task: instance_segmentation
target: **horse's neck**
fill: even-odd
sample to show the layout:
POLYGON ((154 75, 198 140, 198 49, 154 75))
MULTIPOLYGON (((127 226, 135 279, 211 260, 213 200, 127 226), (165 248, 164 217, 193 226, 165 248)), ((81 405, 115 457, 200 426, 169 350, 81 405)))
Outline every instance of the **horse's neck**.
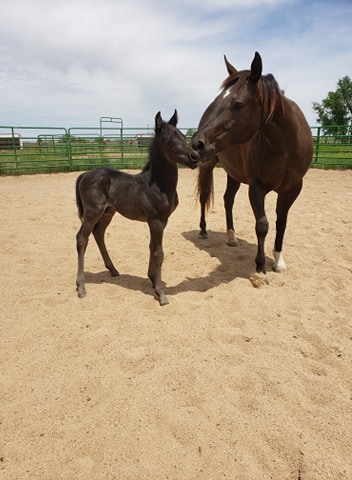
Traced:
POLYGON ((261 132, 269 143, 270 145, 275 146, 275 150, 285 150, 285 137, 284 139, 285 130, 281 121, 281 118, 279 124, 274 118, 260 130, 261 132))
POLYGON ((276 153, 287 152, 291 145, 296 143, 299 132, 299 125, 296 116, 292 115, 290 103, 285 98, 284 111, 275 113, 271 121, 268 122, 261 130, 271 145, 275 146, 276 153))

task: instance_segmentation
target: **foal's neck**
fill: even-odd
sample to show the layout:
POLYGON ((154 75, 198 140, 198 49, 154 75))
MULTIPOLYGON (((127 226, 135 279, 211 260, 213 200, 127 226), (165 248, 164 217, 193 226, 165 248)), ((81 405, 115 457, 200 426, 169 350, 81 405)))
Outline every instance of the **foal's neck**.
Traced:
POLYGON ((158 147, 157 143, 156 141, 152 152, 151 165, 151 180, 157 183, 161 191, 167 194, 173 194, 176 190, 178 179, 178 169, 176 163, 171 163, 166 157, 161 148, 158 147))

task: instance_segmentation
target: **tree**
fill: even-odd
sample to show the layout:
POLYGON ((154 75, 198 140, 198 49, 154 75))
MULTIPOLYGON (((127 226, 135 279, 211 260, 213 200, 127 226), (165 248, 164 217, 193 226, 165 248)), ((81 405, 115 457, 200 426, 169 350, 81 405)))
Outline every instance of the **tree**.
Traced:
POLYGON ((338 80, 336 91, 330 91, 325 99, 323 99, 321 103, 313 102, 313 109, 318 115, 317 122, 321 123, 327 133, 332 133, 336 135, 345 135, 350 133, 352 120, 352 82, 350 76, 346 76, 338 80))

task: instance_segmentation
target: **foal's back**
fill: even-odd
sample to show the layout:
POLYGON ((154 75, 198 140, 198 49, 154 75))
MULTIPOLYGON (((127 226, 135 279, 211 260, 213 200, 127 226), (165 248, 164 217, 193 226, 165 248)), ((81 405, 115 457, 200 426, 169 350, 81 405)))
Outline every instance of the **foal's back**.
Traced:
POLYGON ((177 206, 177 195, 175 190, 175 197, 171 206, 168 199, 161 191, 157 183, 151 181, 151 174, 150 170, 144 170, 137 174, 130 174, 126 172, 108 167, 103 167, 87 172, 83 175, 79 185, 79 190, 84 210, 87 214, 95 212, 96 215, 109 208, 112 208, 123 216, 132 220, 146 222, 155 217, 165 216, 169 216, 177 206))

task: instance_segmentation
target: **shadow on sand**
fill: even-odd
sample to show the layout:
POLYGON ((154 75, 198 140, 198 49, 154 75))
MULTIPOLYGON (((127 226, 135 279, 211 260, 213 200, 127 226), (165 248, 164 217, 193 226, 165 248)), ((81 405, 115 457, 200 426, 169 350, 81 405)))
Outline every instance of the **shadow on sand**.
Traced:
MULTIPOLYGON (((195 291, 204 292, 220 285, 229 283, 238 277, 248 279, 255 270, 255 258, 257 251, 257 245, 238 238, 240 245, 236 247, 229 247, 226 243, 226 235, 222 232, 208 231, 209 239, 198 239, 198 229, 186 232, 182 232, 182 236, 196 248, 207 253, 211 257, 215 257, 218 261, 218 265, 210 271, 204 276, 186 276, 184 280, 178 284, 173 286, 167 287, 166 292, 167 296, 176 295, 183 292, 195 291)), ((143 292, 148 295, 154 294, 150 280, 146 277, 143 277, 122 273, 117 277, 111 277, 110 272, 104 271, 94 273, 90 272, 85 272, 86 284, 90 283, 94 284, 105 283, 113 284, 126 289, 143 292)), ((273 262, 271 258, 266 258, 268 270, 273 262)), ((148 260, 146 256, 146 270, 148 260)))

